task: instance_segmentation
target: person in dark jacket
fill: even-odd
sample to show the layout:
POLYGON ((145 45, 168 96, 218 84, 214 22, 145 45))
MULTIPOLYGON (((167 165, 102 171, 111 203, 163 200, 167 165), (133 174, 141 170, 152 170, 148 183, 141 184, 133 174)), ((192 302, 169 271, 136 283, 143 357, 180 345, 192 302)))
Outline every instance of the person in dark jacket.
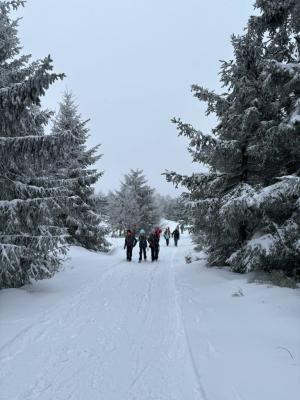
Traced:
POLYGON ((132 259, 132 251, 135 246, 137 242, 137 240, 133 234, 131 230, 127 230, 127 233, 125 239, 124 249, 127 249, 127 261, 131 261, 132 259))
POLYGON ((169 246, 169 242, 171 235, 170 229, 169 227, 165 229, 164 233, 164 237, 166 241, 166 245, 169 246))
POLYGON ((140 248, 139 257, 139 262, 143 261, 142 260, 143 255, 144 257, 145 262, 147 259, 146 251, 148 246, 147 238, 144 230, 142 229, 140 230, 139 241, 139 250, 140 248))
POLYGON ((160 234, 158 230, 153 230, 148 238, 149 248, 150 246, 151 252, 151 258, 152 262, 158 260, 159 248, 160 234))
POLYGON ((178 242, 178 241, 180 238, 180 234, 179 227, 176 227, 172 234, 172 236, 174 239, 174 243, 177 248, 178 242))

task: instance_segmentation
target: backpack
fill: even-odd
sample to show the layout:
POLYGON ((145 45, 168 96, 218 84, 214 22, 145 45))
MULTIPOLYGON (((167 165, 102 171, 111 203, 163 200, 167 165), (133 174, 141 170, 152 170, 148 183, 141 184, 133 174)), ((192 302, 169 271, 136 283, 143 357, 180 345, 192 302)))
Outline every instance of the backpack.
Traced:
POLYGON ((127 247, 134 247, 136 244, 136 239, 133 235, 131 236, 127 236, 126 239, 126 243, 127 247))
POLYGON ((146 247, 147 247, 147 240, 146 235, 140 235, 139 238, 139 246, 143 248, 146 247))

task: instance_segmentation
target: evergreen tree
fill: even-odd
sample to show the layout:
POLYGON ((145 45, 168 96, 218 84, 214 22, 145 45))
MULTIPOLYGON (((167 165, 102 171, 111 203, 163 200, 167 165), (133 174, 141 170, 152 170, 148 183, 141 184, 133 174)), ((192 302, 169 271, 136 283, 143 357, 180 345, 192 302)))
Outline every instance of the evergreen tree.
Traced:
POLYGON ((177 185, 182 183, 188 190, 187 196, 192 207, 190 216, 196 241, 201 241, 208 250, 210 263, 217 265, 229 264, 236 271, 243 272, 253 268, 284 269, 288 273, 295 273, 295 269, 300 265, 299 252, 299 244, 296 239, 299 235, 299 164, 300 158, 298 109, 299 103, 299 60, 298 42, 299 24, 291 23, 294 15, 299 15, 299 8, 295 1, 257 1, 256 6, 262 8, 262 16, 250 18, 248 30, 244 36, 232 38, 235 59, 229 62, 222 62, 221 75, 222 84, 228 89, 226 93, 219 95, 195 85, 192 90, 197 98, 208 103, 208 114, 212 112, 218 116, 219 123, 212 133, 207 135, 197 131, 190 125, 174 119, 180 134, 187 136, 190 140, 189 150, 194 161, 203 163, 209 166, 209 172, 205 174, 194 174, 190 176, 181 176, 174 172, 167 173, 167 179, 177 185), (282 16, 280 11, 283 4, 286 6, 282 16), (280 202, 280 197, 284 197, 284 202, 280 202))
POLYGON ((258 182, 262 172, 256 167, 259 163, 256 147, 258 146, 259 116, 265 112, 271 100, 269 96, 260 99, 259 92, 261 86, 260 77, 262 56, 259 40, 246 35, 242 37, 232 37, 232 43, 234 48, 235 62, 223 62, 221 72, 222 81, 228 88, 228 93, 218 95, 195 85, 192 90, 197 98, 208 102, 208 114, 212 112, 216 114, 220 122, 211 135, 207 135, 197 131, 190 125, 174 119, 180 133, 190 139, 189 149, 194 161, 204 163, 210 167, 209 173, 195 174, 190 177, 179 176, 175 173, 168 174, 168 179, 176 183, 181 183, 189 189, 190 193, 189 198, 195 206, 192 215, 193 232, 199 237, 204 237, 210 256, 209 260, 211 264, 224 265, 228 257, 246 241, 254 228, 251 218, 251 214, 244 200, 245 195, 252 190, 252 185, 258 182), (204 232, 204 236, 198 235, 199 229, 204 232))
POLYGON ((108 194, 107 199, 108 204, 107 206, 108 222, 112 232, 112 236, 121 236, 124 234, 124 230, 123 226, 125 225, 122 220, 123 218, 121 214, 121 203, 117 194, 117 192, 112 192, 111 190, 108 194))
POLYGON ((93 186, 99 179, 102 175, 102 173, 90 168, 97 161, 102 157, 97 154, 99 145, 87 150, 86 142, 89 135, 89 130, 87 126, 88 121, 83 121, 71 93, 66 91, 60 104, 59 111, 54 121, 52 129, 52 134, 63 138, 68 131, 76 139, 76 143, 70 143, 67 152, 58 172, 62 179, 66 179, 69 183, 72 190, 75 196, 81 200, 74 206, 65 210, 59 217, 59 224, 67 227, 69 236, 68 240, 70 244, 76 244, 88 249, 105 251, 108 247, 108 243, 105 238, 106 230, 101 224, 101 219, 100 214, 96 212, 96 199, 93 186))
POLYGON ((94 196, 94 200, 97 214, 99 214, 102 221, 103 220, 106 224, 108 221, 108 216, 109 200, 108 196, 101 192, 99 192, 94 196))
POLYGON ((110 204, 109 208, 110 222, 113 228, 117 230, 122 230, 123 232, 127 229, 137 230, 143 228, 146 232, 150 232, 151 228, 158 225, 160 220, 160 216, 159 209, 156 203, 154 193, 156 191, 147 185, 147 181, 141 170, 131 170, 129 174, 125 175, 124 180, 121 184, 121 189, 110 195, 110 204))
POLYGON ((271 179, 260 188, 256 188, 256 192, 252 199, 252 208, 258 213, 259 221, 255 234, 250 242, 230 258, 230 262, 234 265, 245 269, 261 268, 267 271, 275 269, 283 270, 286 274, 300 278, 300 247, 299 243, 300 231, 300 56, 300 2, 291 0, 273 1, 260 0, 256 2, 256 6, 260 11, 260 15, 249 19, 249 31, 265 38, 265 55, 263 75, 264 81, 264 90, 275 94, 276 100, 272 106, 276 111, 276 117, 265 121, 266 127, 260 151, 264 156, 263 168, 271 172, 271 179))
POLYGON ((44 128, 50 116, 49 111, 42 111, 40 107, 40 98, 52 83, 64 77, 54 73, 50 57, 29 64, 29 56, 20 55, 20 47, 17 31, 18 22, 10 19, 10 11, 24 5, 24 1, 15 1, 0 1, 0 109, 0 257, 0 287, 17 287, 27 283, 32 279, 40 279, 50 277, 58 268, 61 256, 66 253, 65 240, 66 230, 54 223, 55 218, 69 201, 76 202, 66 182, 58 179, 55 173, 55 166, 62 160, 70 142, 76 141, 69 132, 60 137, 44 134, 44 128))
POLYGON ((181 223, 187 224, 188 221, 187 216, 187 207, 185 203, 185 199, 182 196, 174 198, 169 195, 164 196, 156 193, 155 199, 158 207, 162 216, 163 217, 168 220, 175 221, 181 223))

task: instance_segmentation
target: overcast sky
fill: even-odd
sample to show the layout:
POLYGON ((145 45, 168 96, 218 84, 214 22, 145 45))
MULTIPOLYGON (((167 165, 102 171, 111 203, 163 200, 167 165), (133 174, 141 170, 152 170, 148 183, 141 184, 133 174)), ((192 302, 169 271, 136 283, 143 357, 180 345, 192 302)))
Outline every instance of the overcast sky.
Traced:
POLYGON ((195 83, 219 91, 219 60, 232 58, 230 39, 232 33, 241 34, 251 12, 253 0, 38 0, 28 0, 26 7, 18 13, 24 18, 20 23, 21 40, 25 52, 32 54, 33 60, 51 54, 57 72, 66 72, 67 78, 61 83, 56 83, 47 93, 44 104, 55 110, 65 88, 72 90, 76 97, 83 118, 90 118, 91 137, 88 145, 101 144, 102 159, 96 166, 106 172, 96 188, 105 192, 118 187, 123 175, 131 169, 143 169, 151 185, 163 194, 176 194, 175 190, 160 174, 166 169, 187 173, 199 170, 199 165, 193 164, 186 150, 187 141, 177 137, 175 126, 169 121, 174 115, 204 131, 209 131, 216 121, 204 115, 205 105, 200 103, 190 94, 190 85, 195 83))

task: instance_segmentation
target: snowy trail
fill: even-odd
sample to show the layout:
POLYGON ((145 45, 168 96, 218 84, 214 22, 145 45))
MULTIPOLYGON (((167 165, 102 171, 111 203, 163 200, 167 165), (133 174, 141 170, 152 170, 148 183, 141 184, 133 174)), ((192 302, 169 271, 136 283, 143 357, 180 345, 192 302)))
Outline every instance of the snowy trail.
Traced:
POLYGON ((71 261, 67 263, 66 269, 51 280, 39 282, 27 289, 1 291, 0 296, 0 364, 1 400, 231 400, 280 400, 287 398, 294 400, 293 393, 300 392, 299 373, 300 342, 298 335, 300 326, 298 312, 300 303, 299 292, 288 289, 268 288, 262 285, 249 285, 245 278, 228 272, 205 268, 203 262, 185 264, 185 255, 192 250, 190 238, 186 235, 181 238, 179 247, 166 247, 162 241, 159 263, 137 263, 137 250, 132 263, 125 262, 121 242, 111 255, 102 255, 73 248, 71 261), (231 296, 240 288, 245 294, 244 298, 231 296), (286 351, 278 350, 280 346, 292 352, 293 360, 286 351))
MULTIPOLYGON (((16 382, 7 391, 5 399, 31 400, 66 399, 159 399, 163 400, 178 399, 204 399, 186 339, 175 288, 173 260, 177 255, 177 249, 171 248, 161 252, 160 263, 127 263, 123 261, 118 262, 83 287, 79 291, 40 315, 38 319, 22 330, 10 341, 3 345, 1 351, 1 360, 5 365, 0 374, 1 380, 8 382, 16 382), (21 374, 16 374, 16 369, 30 359, 30 369, 23 369, 21 374)), ((117 252, 113 257, 123 259, 123 253, 117 252)))

